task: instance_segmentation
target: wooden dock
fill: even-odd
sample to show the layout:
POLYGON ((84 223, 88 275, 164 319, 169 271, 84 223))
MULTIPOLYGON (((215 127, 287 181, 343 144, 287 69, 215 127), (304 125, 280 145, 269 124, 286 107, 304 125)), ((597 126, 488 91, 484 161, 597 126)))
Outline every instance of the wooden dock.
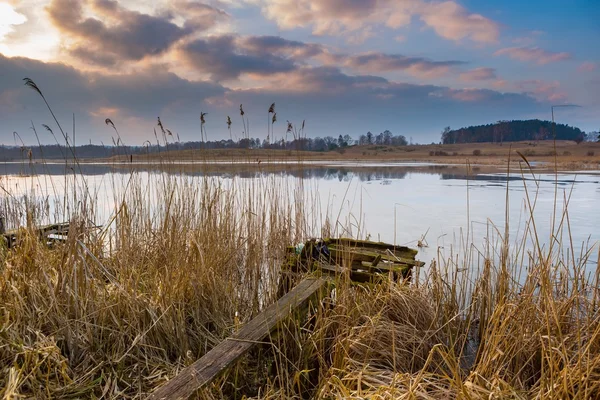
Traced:
POLYGON ((175 377, 166 383, 149 396, 149 400, 176 400, 189 398, 192 394, 212 381, 223 371, 259 342, 269 335, 292 311, 306 306, 308 302, 328 285, 328 281, 323 278, 307 278, 302 281, 292 290, 244 326, 237 332, 215 347, 194 363, 184 369, 175 377))
MULTIPOLYGON (((58 223, 41 226, 33 229, 39 238, 39 239, 48 243, 60 241, 65 241, 68 235, 70 227, 70 223, 58 223)), ((5 230, 4 232, 0 232, 1 237, 3 237, 8 248, 11 248, 18 244, 20 233, 27 228, 17 228, 19 229, 5 230)), ((4 221, 2 221, 2 225, 4 225, 4 221)))
POLYGON ((375 242, 342 238, 329 238, 321 241, 308 241, 299 253, 294 247, 288 248, 288 260, 285 266, 294 273, 316 271, 327 274, 348 274, 351 280, 358 283, 375 282, 391 277, 395 280, 410 279, 413 267, 422 267, 424 263, 415 259, 417 250, 402 246, 396 246, 381 242, 375 242))
POLYGON ((417 250, 402 246, 396 246, 384 243, 341 238, 330 238, 321 240, 311 240, 298 247, 288 247, 287 258, 283 266, 283 272, 280 282, 280 291, 282 297, 234 334, 215 347, 198 360, 160 387, 149 396, 148 400, 174 400, 187 399, 197 391, 211 382, 252 348, 263 341, 284 320, 293 312, 306 306, 307 303, 325 288, 334 284, 336 276, 346 274, 352 282, 359 284, 382 282, 385 278, 405 282, 411 278, 411 269, 425 265, 415 259, 417 250), (311 277, 306 278, 292 288, 292 283, 305 273, 313 273, 311 277))

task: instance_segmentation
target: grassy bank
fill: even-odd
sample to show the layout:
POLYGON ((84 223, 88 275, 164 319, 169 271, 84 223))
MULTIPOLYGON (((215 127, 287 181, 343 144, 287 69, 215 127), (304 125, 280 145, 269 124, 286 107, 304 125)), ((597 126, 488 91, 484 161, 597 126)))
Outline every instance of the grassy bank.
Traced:
MULTIPOLYGON (((165 160, 175 160, 179 162, 196 162, 203 160, 226 162, 246 162, 257 165, 273 162, 315 161, 319 162, 332 161, 357 162, 371 161, 380 162, 426 162, 463 165, 467 163, 485 166, 505 168, 509 162, 516 167, 521 160, 520 153, 531 162, 543 164, 535 166, 535 169, 553 170, 555 168, 562 170, 600 169, 600 143, 585 142, 578 144, 572 141, 545 141, 517 142, 500 144, 496 143, 438 144, 398 146, 371 145, 361 146, 352 146, 328 152, 317 152, 286 150, 248 149, 227 149, 172 151, 133 156, 134 162, 159 164, 165 160)), ((103 162, 130 162, 129 156, 117 156, 103 162)))

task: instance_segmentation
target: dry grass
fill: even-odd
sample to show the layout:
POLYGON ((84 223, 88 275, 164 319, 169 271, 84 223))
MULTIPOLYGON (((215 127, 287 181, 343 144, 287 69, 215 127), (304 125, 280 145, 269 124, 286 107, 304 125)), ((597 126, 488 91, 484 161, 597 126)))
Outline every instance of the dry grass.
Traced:
MULTIPOLYGON (((95 397, 122 398, 135 397, 147 392, 185 365, 199 357, 275 298, 280 261, 278 255, 307 228, 294 218, 299 211, 291 201, 295 195, 269 185, 267 181, 250 186, 239 184, 226 188, 209 179, 189 181, 165 179, 154 192, 147 191, 145 182, 134 177, 123 199, 115 199, 114 222, 103 232, 72 232, 67 243, 51 250, 42 245, 31 232, 23 232, 22 244, 14 250, 2 250, 0 269, 0 394, 9 399, 23 395, 38 398, 59 398, 95 397)), ((82 221, 84 216, 79 214, 72 221, 82 221)), ((37 210, 31 214, 40 216, 44 210, 37 210)))
MULTIPOLYGON (((5 398, 141 398, 206 352, 277 297, 280 266, 287 244, 302 240, 321 227, 313 221, 314 207, 301 189, 282 186, 267 176, 248 182, 234 180, 228 187, 215 178, 176 178, 164 173, 155 186, 133 171, 126 191, 115 196, 112 222, 100 232, 81 229, 93 214, 93 202, 84 200, 87 187, 75 178, 73 196, 56 204, 63 210, 68 209, 76 228, 67 243, 49 250, 25 229, 20 247, 0 252, 0 394, 5 398)), ((543 249, 535 233, 535 221, 530 219, 523 244, 508 250, 504 241, 483 251, 470 244, 447 258, 441 256, 420 280, 409 286, 392 283, 370 287, 356 287, 340 278, 333 293, 325 297, 309 318, 291 319, 282 328, 282 332, 241 360, 236 367, 198 395, 202 398, 231 398, 237 393, 256 398, 589 398, 600 396, 600 346, 599 287, 596 274, 587 275, 588 252, 577 258, 568 237, 568 213, 557 215, 555 237, 563 240, 543 249)), ((23 217, 21 221, 33 227, 45 215, 59 213, 47 203, 38 204, 33 197, 5 199, 4 210, 23 217)))

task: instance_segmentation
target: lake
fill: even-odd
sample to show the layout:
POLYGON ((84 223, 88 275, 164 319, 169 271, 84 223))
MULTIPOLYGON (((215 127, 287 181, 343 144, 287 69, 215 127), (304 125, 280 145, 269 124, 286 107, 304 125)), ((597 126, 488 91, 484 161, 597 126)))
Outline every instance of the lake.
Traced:
MULTIPOLYGON (((168 177, 191 185, 208 175, 212 184, 226 188, 234 182, 242 185, 257 182, 268 182, 297 195, 298 187, 304 194, 304 201, 311 204, 308 210, 313 229, 306 235, 319 235, 319 229, 327 217, 331 221, 334 233, 416 247, 420 243, 418 259, 429 262, 441 255, 448 257, 453 250, 468 248, 476 253, 485 253, 486 245, 497 243, 504 236, 507 214, 509 225, 509 244, 523 243, 523 237, 530 237, 524 249, 533 250, 531 237, 535 234, 547 249, 550 244, 554 214, 555 236, 563 234, 561 251, 573 252, 579 258, 583 249, 591 249, 600 239, 600 171, 549 173, 525 173, 474 169, 468 174, 465 167, 420 163, 318 163, 257 165, 253 164, 197 166, 170 164, 169 168, 145 165, 114 165, 88 164, 66 167, 64 163, 31 165, 19 163, 0 163, 2 198, 18 197, 28 193, 35 199, 46 201, 49 209, 57 207, 64 195, 84 181, 95 202, 97 224, 104 224, 114 211, 132 176, 149 188, 168 177), (530 222, 530 208, 534 209, 535 233, 530 222), (568 220, 561 217, 568 203, 568 220), (574 251, 570 250, 569 231, 574 251)), ((597 248, 587 262, 590 272, 597 263, 597 248)), ((47 217, 49 223, 53 219, 51 211, 47 217)))

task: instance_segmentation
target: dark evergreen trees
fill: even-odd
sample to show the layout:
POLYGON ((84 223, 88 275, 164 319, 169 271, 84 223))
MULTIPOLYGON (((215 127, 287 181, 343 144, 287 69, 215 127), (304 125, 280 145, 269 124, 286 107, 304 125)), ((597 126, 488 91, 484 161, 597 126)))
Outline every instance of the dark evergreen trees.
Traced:
POLYGON ((458 143, 491 142, 500 143, 518 141, 529 141, 550 140, 555 138, 557 140, 571 140, 579 142, 585 139, 585 133, 578 128, 562 124, 557 124, 553 127, 552 122, 539 120, 529 120, 499 121, 493 124, 474 126, 453 130, 447 126, 442 133, 442 144, 449 144, 458 143))

